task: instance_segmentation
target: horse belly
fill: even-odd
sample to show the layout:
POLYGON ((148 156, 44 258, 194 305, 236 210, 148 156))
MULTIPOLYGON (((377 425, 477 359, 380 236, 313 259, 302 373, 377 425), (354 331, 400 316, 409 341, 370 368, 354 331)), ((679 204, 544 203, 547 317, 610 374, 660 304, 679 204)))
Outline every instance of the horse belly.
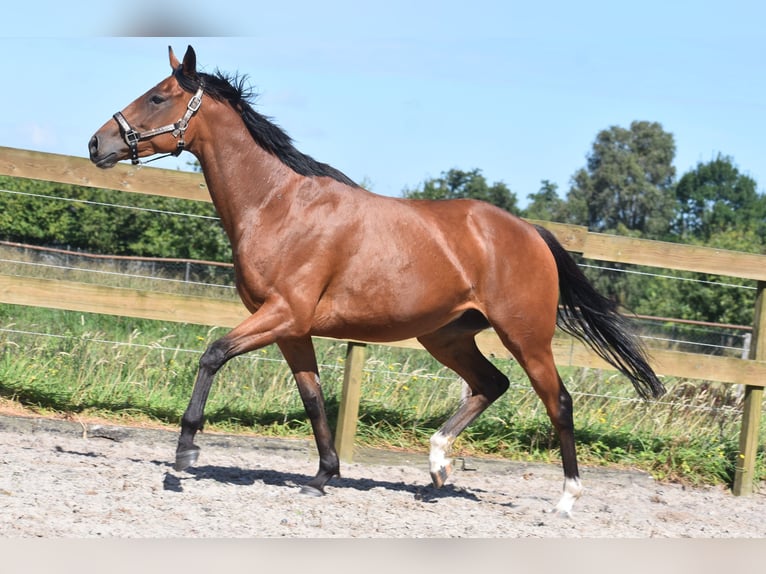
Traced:
POLYGON ((447 277, 425 277, 398 269, 392 276, 384 277, 379 274, 370 277, 365 281, 357 281, 339 288, 328 290, 317 307, 313 329, 315 335, 346 339, 356 339, 374 342, 385 342, 412 338, 429 333, 452 321, 473 306, 470 285, 466 285, 456 278, 450 281, 447 277))

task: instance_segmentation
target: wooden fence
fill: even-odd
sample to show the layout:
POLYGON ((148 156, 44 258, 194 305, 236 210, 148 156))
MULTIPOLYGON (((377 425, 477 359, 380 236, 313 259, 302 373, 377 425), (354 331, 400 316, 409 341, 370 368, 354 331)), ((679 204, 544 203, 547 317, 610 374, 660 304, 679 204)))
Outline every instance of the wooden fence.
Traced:
MULTIPOLYGON (((766 256, 702 247, 592 233, 584 227, 546 222, 536 222, 550 229, 568 250, 590 259, 745 278, 757 281, 750 360, 655 349, 651 351, 653 366, 658 374, 744 385, 743 415, 733 494, 743 495, 752 493, 764 388, 766 381, 766 256)), ((198 324, 233 327, 248 315, 241 303, 67 281, 14 276, 0 271, 0 302, 198 324)), ((110 170, 100 170, 83 158, 0 147, 0 174, 91 187, 203 201, 211 201, 201 174, 119 164, 110 170)), ((353 454, 353 438, 356 430, 365 343, 349 340, 338 423, 336 429, 336 444, 340 457, 349 461, 353 454)), ((608 369, 612 368, 584 345, 574 339, 557 337, 553 343, 557 364, 608 369)), ((512 358, 491 330, 477 335, 477 343, 482 351, 492 356, 512 358)), ((410 348, 422 348, 414 339, 389 345, 410 348)))

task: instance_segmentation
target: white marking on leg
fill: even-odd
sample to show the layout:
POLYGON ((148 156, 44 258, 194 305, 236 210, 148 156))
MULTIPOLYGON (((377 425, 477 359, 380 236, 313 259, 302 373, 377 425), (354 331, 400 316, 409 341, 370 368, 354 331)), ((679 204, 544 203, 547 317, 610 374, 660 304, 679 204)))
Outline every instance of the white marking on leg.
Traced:
POLYGON ((567 517, 571 517, 571 511, 575 501, 581 496, 583 489, 579 478, 566 478, 564 484, 564 492, 560 500, 556 506, 556 510, 560 516, 567 517))
POLYGON ((430 439, 430 452, 429 457, 430 465, 430 469, 432 476, 442 474, 449 474, 451 465, 451 461, 448 457, 448 453, 454 440, 455 439, 444 434, 438 430, 430 439))
POLYGON ((461 394, 460 405, 464 404, 472 395, 473 391, 467 382, 466 383, 463 379, 461 389, 461 394))

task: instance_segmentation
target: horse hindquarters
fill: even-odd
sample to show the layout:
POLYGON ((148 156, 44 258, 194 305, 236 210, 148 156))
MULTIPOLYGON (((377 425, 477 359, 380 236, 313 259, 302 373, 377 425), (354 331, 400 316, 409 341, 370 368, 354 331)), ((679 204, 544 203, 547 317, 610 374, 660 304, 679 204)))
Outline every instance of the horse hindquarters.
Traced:
MULTIPOLYGON (((466 313, 458 320, 418 340, 436 359, 459 374, 471 388, 472 393, 431 439, 431 476, 436 487, 441 486, 451 470, 448 452, 456 437, 509 387, 508 379, 477 349, 474 337, 480 330, 491 325, 507 348, 525 370, 559 435, 565 479, 564 495, 557 507, 560 513, 568 514, 581 491, 575 449, 571 398, 562 383, 554 363, 551 344, 556 325, 558 296, 556 267, 553 257, 533 230, 515 227, 516 231, 493 244, 487 252, 496 255, 497 261, 485 261, 484 275, 476 277, 477 300, 484 309, 480 322, 475 320, 478 313, 466 313)), ((508 222, 504 218, 499 225, 502 229, 508 222)))

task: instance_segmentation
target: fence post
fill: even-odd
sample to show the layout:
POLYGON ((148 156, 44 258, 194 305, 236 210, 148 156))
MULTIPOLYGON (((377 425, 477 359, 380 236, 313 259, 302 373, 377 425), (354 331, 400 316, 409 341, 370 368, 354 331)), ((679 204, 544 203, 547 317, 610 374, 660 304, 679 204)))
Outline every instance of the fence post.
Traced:
POLYGON ((348 342, 344 372, 342 392, 335 437, 335 446, 340 459, 346 462, 351 462, 353 457, 354 438, 357 426, 361 389, 362 372, 365 360, 366 344, 356 342, 348 342))
MULTIPOLYGON (((759 428, 763 399, 764 387, 746 385, 744 391, 745 395, 743 405, 742 424, 740 434, 739 451, 735 467, 735 475, 732 491, 735 496, 752 494, 755 477, 755 464, 759 443, 759 428)), ((766 282, 758 281, 754 322, 750 351, 750 360, 766 361, 766 282)))

